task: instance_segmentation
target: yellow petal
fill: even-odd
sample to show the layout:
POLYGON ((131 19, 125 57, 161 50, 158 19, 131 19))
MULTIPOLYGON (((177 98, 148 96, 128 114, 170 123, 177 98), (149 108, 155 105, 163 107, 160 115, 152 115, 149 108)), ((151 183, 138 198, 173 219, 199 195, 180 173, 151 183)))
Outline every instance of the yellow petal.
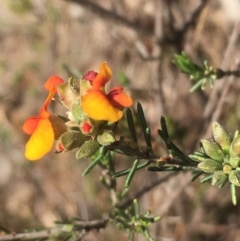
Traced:
POLYGON ((45 155, 52 149, 54 141, 54 131, 53 131, 51 123, 49 119, 40 119, 37 126, 35 130, 31 136, 27 144, 26 143, 25 156, 26 158, 31 161, 39 160, 40 159, 45 155))
POLYGON ((113 122, 115 122, 122 118, 123 114, 124 113, 120 110, 114 107, 103 92, 99 90, 100 91, 93 91, 89 93, 82 97, 82 108, 85 113, 91 118, 95 120, 103 120, 113 122))

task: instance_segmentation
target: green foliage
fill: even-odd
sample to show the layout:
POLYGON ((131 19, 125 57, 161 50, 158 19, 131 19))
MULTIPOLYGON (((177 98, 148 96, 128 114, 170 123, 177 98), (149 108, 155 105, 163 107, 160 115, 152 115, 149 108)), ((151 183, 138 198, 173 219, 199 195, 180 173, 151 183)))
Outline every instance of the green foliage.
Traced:
POLYGON ((188 75, 189 75, 190 79, 194 81, 195 83, 190 90, 190 92, 194 92, 197 89, 201 87, 202 90, 204 90, 207 82, 208 82, 210 87, 213 88, 215 80, 216 80, 223 77, 224 72, 220 69, 216 69, 210 65, 209 65, 207 61, 204 61, 202 66, 200 66, 190 60, 185 53, 183 53, 179 55, 175 55, 175 59, 172 62, 178 67, 179 71, 188 75))
POLYGON ((140 212, 140 208, 137 200, 135 198, 132 205, 127 208, 123 210, 123 209, 116 208, 111 214, 111 221, 120 229, 126 231, 127 229, 129 239, 127 240, 134 240, 134 236, 137 232, 145 236, 145 238, 149 241, 154 241, 154 240, 149 233, 148 228, 152 223, 157 222, 160 218, 160 216, 152 217, 149 215, 151 214, 148 210, 146 213, 142 214, 140 212))
POLYGON ((188 155, 194 160, 200 162, 197 167, 204 172, 202 173, 210 173, 213 175, 208 175, 200 181, 205 182, 211 182, 211 184, 217 186, 221 189, 228 181, 230 182, 232 199, 233 204, 236 205, 237 203, 237 199, 235 194, 232 190, 233 186, 240 186, 240 151, 239 153, 240 137, 237 130, 232 138, 227 130, 215 121, 212 125, 213 140, 201 140, 202 148, 200 152, 196 152, 192 155, 188 155))

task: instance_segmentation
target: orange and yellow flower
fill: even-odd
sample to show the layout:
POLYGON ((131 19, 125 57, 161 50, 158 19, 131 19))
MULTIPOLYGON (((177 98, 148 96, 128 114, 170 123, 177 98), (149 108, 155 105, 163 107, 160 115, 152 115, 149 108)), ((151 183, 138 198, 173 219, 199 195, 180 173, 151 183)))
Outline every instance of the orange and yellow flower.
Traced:
POLYGON ((56 76, 51 76, 46 82, 44 86, 47 91, 48 89, 49 94, 42 107, 38 116, 31 117, 27 119, 23 125, 23 130, 26 134, 31 135, 29 140, 26 145, 25 153, 25 157, 29 160, 34 161, 40 159, 52 149, 54 141, 54 139, 58 139, 59 136, 66 131, 66 127, 63 121, 48 111, 49 106, 53 97, 57 91, 57 85, 62 84, 63 80, 56 76))
POLYGON ((124 91, 123 87, 116 87, 111 90, 107 95, 104 91, 106 83, 110 81, 112 74, 111 70, 107 63, 108 62, 103 62, 100 67, 99 73, 94 74, 94 72, 89 72, 87 77, 85 79, 90 82, 90 87, 87 91, 82 97, 81 105, 84 112, 91 118, 95 120, 100 120, 112 122, 116 122, 122 118, 123 114, 122 108, 126 107, 130 107, 132 104, 132 100, 124 91))

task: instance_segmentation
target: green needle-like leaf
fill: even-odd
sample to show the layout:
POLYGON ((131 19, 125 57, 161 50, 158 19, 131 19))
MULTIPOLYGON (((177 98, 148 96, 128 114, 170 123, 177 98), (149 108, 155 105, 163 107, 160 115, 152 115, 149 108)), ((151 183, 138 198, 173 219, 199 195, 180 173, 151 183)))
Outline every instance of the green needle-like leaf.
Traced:
POLYGON ((130 230, 128 234, 128 239, 129 241, 133 241, 134 239, 134 231, 132 230, 130 230))
POLYGON ((169 171, 176 171, 189 170, 189 167, 185 166, 164 166, 160 167, 154 166, 150 166, 152 167, 148 167, 147 170, 150 171, 158 172, 169 171))
POLYGON ((133 202, 134 210, 136 218, 139 218, 140 216, 140 210, 139 205, 137 199, 134 199, 133 202))
POLYGON ((213 174, 209 174, 211 175, 207 175, 206 177, 202 178, 200 182, 203 183, 213 180, 212 179, 213 174))
MULTIPOLYGON (((115 177, 125 176, 125 175, 129 174, 129 173, 131 170, 131 168, 127 169, 126 169, 113 174, 112 176, 115 177)), ((148 166, 151 162, 152 161, 149 161, 145 162, 137 166, 136 170, 139 170, 148 166)))
POLYGON ((135 127, 134 123, 131 109, 128 108, 126 111, 126 115, 129 129, 131 134, 132 140, 136 142, 137 144, 137 138, 136 134, 135 127))
POLYGON ((139 118, 139 119, 143 132, 146 144, 149 149, 152 149, 151 139, 150 134, 150 130, 147 125, 147 124, 143 110, 142 106, 139 102, 137 105, 137 110, 139 118))
POLYGON ((236 190, 236 186, 235 185, 231 183, 230 185, 230 189, 233 206, 234 204, 236 207, 237 203, 237 199, 236 190))
POLYGON ((150 235, 147 229, 145 229, 143 230, 143 234, 147 239, 149 241, 154 241, 154 240, 150 235))
POLYGON ((200 171, 198 171, 192 176, 191 181, 191 182, 195 181, 198 177, 202 175, 204 172, 199 170, 200 171))
POLYGON ((192 93, 196 90, 201 86, 202 86, 203 82, 203 80, 199 80, 196 84, 193 85, 189 91, 190 92, 192 93))
POLYGON ((86 176, 97 164, 101 162, 101 161, 104 157, 106 155, 107 151, 105 147, 103 147, 103 148, 100 155, 86 168, 82 175, 82 176, 86 176))
POLYGON ((159 134, 165 142, 167 147, 167 149, 168 149, 172 148, 170 147, 170 143, 169 136, 167 128, 166 121, 164 117, 161 117, 160 121, 162 129, 163 130, 159 130, 158 132, 159 134))
POLYGON ((136 159, 133 164, 131 169, 127 177, 125 184, 125 188, 128 188, 129 187, 135 173, 135 172, 140 160, 138 159, 136 159))

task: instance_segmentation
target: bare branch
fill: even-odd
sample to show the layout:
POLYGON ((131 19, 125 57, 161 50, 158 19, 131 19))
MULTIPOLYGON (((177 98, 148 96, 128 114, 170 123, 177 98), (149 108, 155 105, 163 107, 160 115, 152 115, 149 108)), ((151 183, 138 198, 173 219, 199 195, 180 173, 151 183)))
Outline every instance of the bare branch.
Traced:
POLYGON ((190 29, 195 27, 197 23, 197 21, 202 11, 208 2, 210 0, 201 0, 201 1, 193 11, 189 15, 189 16, 183 25, 179 28, 175 29, 173 27, 173 31, 167 35, 164 36, 160 39, 158 41, 159 44, 169 43, 174 44, 176 44, 181 47, 183 39, 186 34, 190 29))
POLYGON ((125 26, 136 31, 137 32, 145 35, 149 35, 151 36, 153 35, 153 31, 151 29, 141 26, 140 25, 140 24, 136 22, 132 22, 125 18, 113 12, 103 8, 97 4, 94 3, 88 0, 65 0, 63 1, 69 2, 73 2, 78 4, 93 12, 95 14, 99 16, 104 19, 106 19, 125 26))
MULTIPOLYGON (((59 224, 59 226, 52 228, 40 231, 36 231, 25 233, 19 233, 17 234, 15 233, 3 235, 0 235, 0 241, 12 241, 24 239, 24 240, 43 239, 54 237, 56 238, 57 237, 63 233, 70 233, 74 231, 86 231, 83 233, 85 236, 85 232, 87 232, 93 229, 98 229, 105 228, 108 222, 109 222, 109 218, 107 217, 102 217, 104 218, 90 221, 75 220, 73 221, 69 224, 63 225, 65 224, 59 224), (72 225, 72 228, 69 229, 69 225, 72 225)), ((166 181, 177 173, 174 172, 170 174, 160 178, 150 183, 145 186, 140 190, 128 196, 121 201, 116 207, 122 209, 126 208, 127 207, 132 204, 133 200, 140 197, 153 188, 158 185, 166 181)), ((82 237, 82 233, 81 232, 78 236, 78 237, 82 237)), ((112 211, 110 210, 109 214, 112 211)))
MULTIPOLYGON (((23 240, 44 239, 53 237, 57 237, 63 233, 71 233, 74 231, 88 231, 92 229, 98 229, 105 228, 109 220, 108 218, 103 218, 101 219, 89 221, 75 220, 69 224, 59 224, 59 226, 52 228, 40 231, 36 231, 24 233, 20 233, 16 234, 15 233, 3 235, 0 235, 0 241, 10 241, 25 239, 23 240), (68 226, 72 224, 72 228, 68 226)), ((82 233, 79 233, 78 237, 82 237, 82 233)))
POLYGON ((63 227, 56 227, 51 229, 40 231, 36 231, 25 233, 21 233, 17 234, 13 233, 13 234, 0 235, 0 241, 18 240, 22 239, 26 240, 37 239, 42 239, 47 238, 52 235, 57 234, 55 233, 65 231, 61 228, 63 227))
MULTIPOLYGON (((226 99, 226 97, 231 86, 233 82, 235 76, 231 76, 231 78, 227 81, 229 82, 217 82, 214 87, 213 91, 212 91, 207 104, 205 107, 204 114, 204 119, 205 119, 204 123, 205 123, 203 127, 204 137, 209 137, 211 132, 211 126, 212 125, 208 124, 218 120, 222 111, 223 106, 226 99), (224 83, 224 87, 223 89, 223 85, 224 83)), ((229 39, 228 45, 225 52, 223 61, 221 65, 221 69, 227 68, 225 67, 228 63, 229 59, 233 58, 233 53, 235 50, 237 42, 238 44, 238 39, 240 31, 240 22, 237 22, 234 27, 232 31, 231 35, 229 39)))

